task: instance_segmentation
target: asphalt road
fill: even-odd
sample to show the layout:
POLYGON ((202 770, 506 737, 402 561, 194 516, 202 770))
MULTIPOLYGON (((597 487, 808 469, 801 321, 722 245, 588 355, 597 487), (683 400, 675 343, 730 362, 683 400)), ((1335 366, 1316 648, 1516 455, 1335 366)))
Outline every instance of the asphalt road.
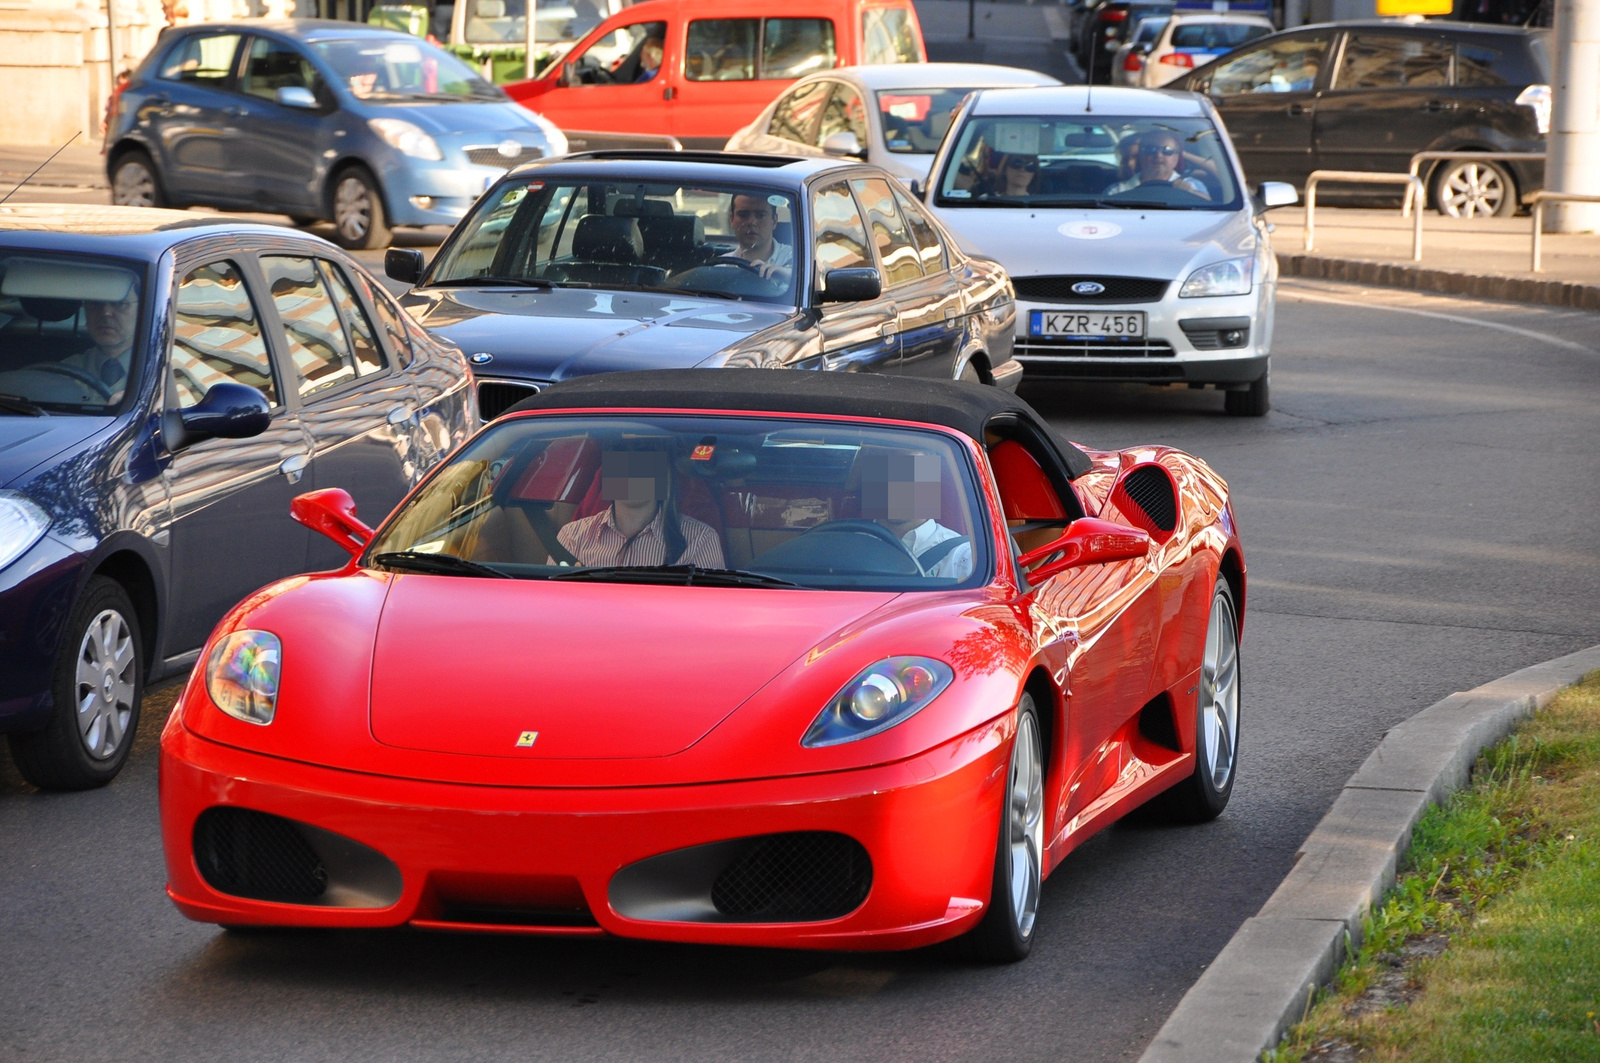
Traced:
POLYGON ((1600 602, 1599 440, 1600 315, 1296 281, 1283 285, 1273 381, 1276 410, 1264 421, 1223 418, 1217 393, 1131 386, 1026 389, 1072 438, 1100 447, 1167 441, 1206 457, 1232 484, 1250 569, 1242 762, 1232 807, 1204 828, 1119 825, 1087 843, 1047 881, 1033 957, 1013 967, 972 967, 941 953, 834 955, 390 931, 237 936, 182 919, 163 896, 153 712, 126 773, 104 791, 64 795, 32 793, 0 756, 0 1060, 75 1060, 702 1060, 1117 1060, 1136 1056, 1192 981, 1289 868, 1297 846, 1386 728, 1444 695, 1600 640, 1600 602))

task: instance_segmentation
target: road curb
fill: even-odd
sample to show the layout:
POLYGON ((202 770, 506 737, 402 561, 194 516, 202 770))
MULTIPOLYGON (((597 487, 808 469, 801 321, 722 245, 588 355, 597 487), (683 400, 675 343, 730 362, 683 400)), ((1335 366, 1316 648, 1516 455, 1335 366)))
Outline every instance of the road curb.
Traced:
POLYGON ((1600 285, 1582 284, 1540 277, 1503 274, 1473 274, 1408 264, 1301 254, 1279 253, 1277 257, 1281 276, 1312 277, 1346 282, 1581 309, 1600 309, 1600 285))
POLYGON ((1600 665, 1600 645, 1512 673, 1475 689, 1447 697, 1392 728, 1345 786, 1331 808, 1298 851, 1294 867, 1254 918, 1248 919, 1176 1007, 1141 1058, 1140 1063, 1249 1063, 1277 1044, 1284 1031, 1303 1017, 1317 988, 1329 980, 1348 949, 1359 945, 1362 917, 1394 883, 1397 865, 1424 810, 1465 785, 1479 751, 1503 738, 1515 724, 1600 665))

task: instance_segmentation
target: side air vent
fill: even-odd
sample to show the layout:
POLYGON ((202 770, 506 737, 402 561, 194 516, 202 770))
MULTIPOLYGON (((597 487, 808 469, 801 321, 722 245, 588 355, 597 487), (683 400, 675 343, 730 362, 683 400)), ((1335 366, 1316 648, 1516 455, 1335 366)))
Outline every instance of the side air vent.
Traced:
POLYGON ((1145 530, 1158 542, 1164 542, 1171 537, 1177 526, 1178 513, 1176 489, 1169 472, 1159 464, 1150 463, 1137 466, 1128 472, 1119 482, 1113 493, 1112 502, 1129 521, 1145 530))
POLYGON ((538 393, 540 389, 539 385, 508 382, 495 380, 479 380, 478 385, 478 396, 481 419, 485 422, 491 421, 517 403, 538 393))
POLYGON ((383 908, 395 904, 402 894, 402 879, 398 867, 382 853, 353 839, 306 824, 260 811, 230 806, 215 806, 199 814, 193 832, 194 860, 204 881, 218 892, 245 898, 324 907, 383 908))

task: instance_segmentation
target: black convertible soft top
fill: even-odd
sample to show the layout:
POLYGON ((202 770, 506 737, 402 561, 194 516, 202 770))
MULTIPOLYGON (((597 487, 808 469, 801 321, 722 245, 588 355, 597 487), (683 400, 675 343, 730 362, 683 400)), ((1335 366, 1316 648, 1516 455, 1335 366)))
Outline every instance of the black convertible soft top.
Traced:
POLYGON ((1054 447, 1068 476, 1074 479, 1091 469, 1091 460, 1082 451, 1059 438, 1028 403, 994 386, 870 374, 793 370, 731 368, 626 371, 589 375, 558 383, 512 406, 506 413, 575 408, 645 408, 829 414, 845 417, 873 417, 941 425, 961 432, 984 445, 988 430, 1009 436, 1019 430, 1054 447))

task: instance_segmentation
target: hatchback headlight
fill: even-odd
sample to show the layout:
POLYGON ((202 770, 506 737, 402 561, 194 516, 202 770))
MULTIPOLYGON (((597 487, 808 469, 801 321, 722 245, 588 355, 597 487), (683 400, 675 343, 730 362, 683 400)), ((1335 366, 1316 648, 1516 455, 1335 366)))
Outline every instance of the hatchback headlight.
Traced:
POLYGON ((1252 290, 1254 258, 1238 258, 1215 263, 1198 269, 1191 273, 1182 286, 1179 293, 1179 298, 1245 295, 1252 290))
POLYGON ((925 657, 901 656, 880 661, 857 675, 831 699, 802 737, 802 746, 816 748, 853 741, 881 732, 906 720, 937 697, 954 680, 953 670, 943 662, 925 657))
POLYGON ((49 527, 50 519, 43 509, 26 496, 14 491, 0 490, 0 569, 4 569, 34 545, 49 527))
POLYGON ((225 635, 214 647, 207 661, 206 672, 207 690, 214 704, 225 713, 247 723, 264 725, 272 723, 278 693, 281 665, 281 643, 277 636, 265 631, 244 629, 225 635))
POLYGON ((442 153, 436 141, 419 127, 409 121, 389 118, 369 118, 369 125, 385 142, 405 155, 431 161, 442 160, 442 153))

